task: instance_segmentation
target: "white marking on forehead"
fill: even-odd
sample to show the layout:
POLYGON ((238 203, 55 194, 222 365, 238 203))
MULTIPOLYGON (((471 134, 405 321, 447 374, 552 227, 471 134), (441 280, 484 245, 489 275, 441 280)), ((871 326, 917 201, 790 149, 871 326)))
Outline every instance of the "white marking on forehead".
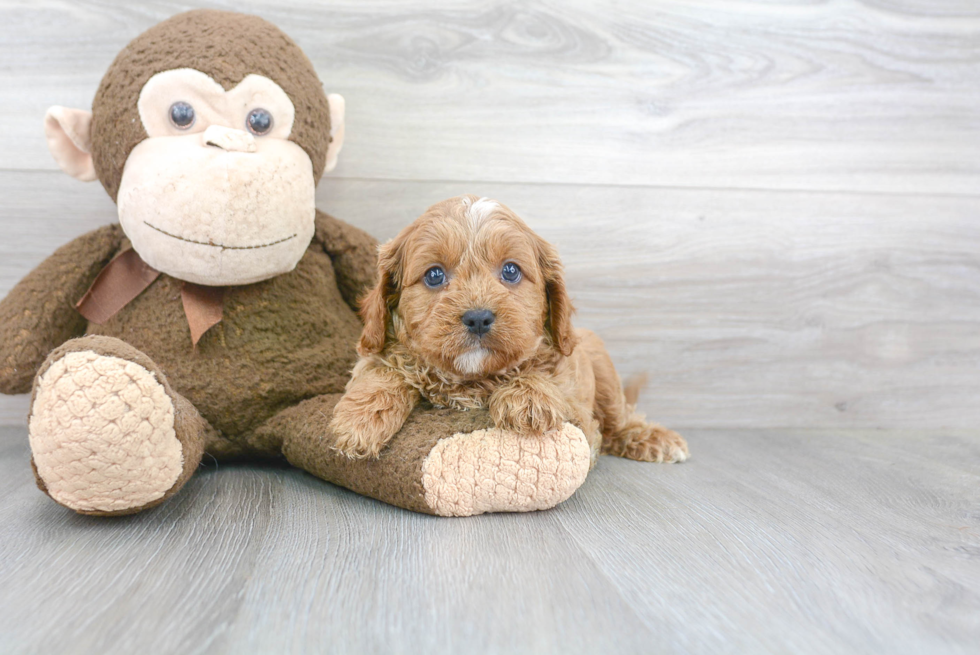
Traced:
POLYGON ((484 363, 490 353, 482 347, 477 347, 462 354, 456 357, 454 361, 455 368, 461 373, 465 375, 475 375, 482 372, 484 363))
POLYGON ((464 199, 464 205, 467 205, 466 215, 474 229, 479 228, 483 221, 487 220, 499 206, 498 203, 485 197, 471 203, 469 198, 464 199))

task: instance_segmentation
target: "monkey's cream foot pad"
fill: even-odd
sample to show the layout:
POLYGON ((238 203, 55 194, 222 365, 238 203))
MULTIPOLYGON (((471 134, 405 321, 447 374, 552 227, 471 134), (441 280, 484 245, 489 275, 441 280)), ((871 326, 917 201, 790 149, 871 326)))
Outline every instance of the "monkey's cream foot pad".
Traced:
POLYGON ((469 516, 489 512, 516 512, 548 509, 566 500, 584 482, 590 466, 590 447, 581 429, 566 423, 562 428, 540 436, 521 436, 496 428, 455 435, 438 442, 422 465, 423 485, 426 502, 437 514, 445 516, 469 516))
POLYGON ((29 425, 29 437, 35 466, 51 497, 63 505, 78 511, 114 512, 141 506, 160 498, 174 485, 182 471, 183 454, 174 426, 174 404, 164 388, 148 370, 127 360, 86 351, 70 352, 52 364, 37 381, 29 425))

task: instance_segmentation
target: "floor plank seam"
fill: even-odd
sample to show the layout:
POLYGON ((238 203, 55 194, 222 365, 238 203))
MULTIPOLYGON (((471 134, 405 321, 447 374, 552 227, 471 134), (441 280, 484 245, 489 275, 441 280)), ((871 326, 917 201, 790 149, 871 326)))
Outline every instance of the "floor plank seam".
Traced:
MULTIPOLYGON (((669 191, 715 192, 738 193, 814 194, 836 196, 873 196, 907 198, 928 198, 975 199, 980 201, 980 193, 974 194, 947 192, 917 192, 789 187, 723 186, 612 183, 535 181, 475 179, 410 178, 346 176, 328 173, 329 180, 335 183, 346 181, 365 183, 429 184, 464 185, 462 184, 560 188, 567 187, 583 188, 642 189, 669 191)), ((0 167, 0 173, 47 174, 63 176, 61 171, 50 169, 16 169, 0 167)))

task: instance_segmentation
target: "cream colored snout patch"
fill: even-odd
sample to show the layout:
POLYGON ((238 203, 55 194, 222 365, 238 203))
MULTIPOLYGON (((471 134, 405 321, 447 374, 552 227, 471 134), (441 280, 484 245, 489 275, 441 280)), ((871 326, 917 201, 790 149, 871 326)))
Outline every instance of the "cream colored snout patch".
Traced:
POLYGON ((133 149, 124 169, 117 200, 120 223, 137 253, 151 266, 175 278, 199 284, 215 286, 252 284, 293 270, 306 251, 314 233, 315 189, 311 160, 296 143, 280 139, 255 139, 255 152, 243 152, 204 145, 201 134, 147 139, 133 149))
POLYGON ((250 153, 256 152, 255 138, 250 134, 241 130, 233 129, 218 125, 210 125, 203 133, 202 139, 205 146, 215 146, 227 151, 245 152, 250 153))

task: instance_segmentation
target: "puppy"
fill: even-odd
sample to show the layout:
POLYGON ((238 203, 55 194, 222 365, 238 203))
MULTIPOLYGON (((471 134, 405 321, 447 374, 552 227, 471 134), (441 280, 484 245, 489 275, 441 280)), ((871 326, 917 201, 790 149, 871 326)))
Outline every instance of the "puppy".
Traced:
POLYGON ((534 233, 507 207, 485 198, 462 196, 438 203, 379 250, 379 283, 362 301, 361 313, 365 326, 357 347, 360 357, 342 399, 336 405, 331 426, 337 437, 336 448, 352 458, 376 457, 422 398, 437 406, 465 409, 487 408, 496 426, 524 434, 540 434, 559 428, 567 420, 582 429, 591 444, 594 462, 600 452, 646 461, 684 461, 688 456, 688 447, 681 435, 646 421, 632 410, 637 389, 628 400, 603 342, 589 330, 573 330, 570 319, 573 309, 564 286, 562 268, 555 248, 534 233))

